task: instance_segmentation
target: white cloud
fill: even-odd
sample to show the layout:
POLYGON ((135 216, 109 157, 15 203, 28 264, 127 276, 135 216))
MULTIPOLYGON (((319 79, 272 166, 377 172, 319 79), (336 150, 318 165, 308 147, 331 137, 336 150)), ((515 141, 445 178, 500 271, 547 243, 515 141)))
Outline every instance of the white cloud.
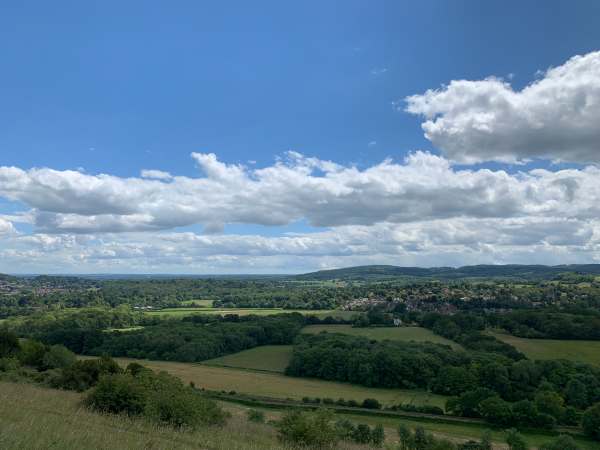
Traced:
POLYGON ((600 220, 550 219, 478 219, 456 218, 400 224, 386 222, 368 226, 357 225, 337 227, 331 230, 271 237, 255 235, 202 235, 190 232, 159 232, 120 234, 82 235, 64 234, 60 235, 38 234, 26 236, 13 236, 0 241, 0 270, 37 267, 55 271, 99 272, 106 271, 147 272, 151 271, 219 273, 236 272, 296 272, 321 267, 335 267, 374 263, 429 266, 512 262, 553 264, 575 262, 600 262, 600 220))
POLYGON ((0 218, 0 236, 2 236, 16 233, 16 230, 11 222, 1 217, 0 218))
POLYGON ((534 159, 544 159, 584 163, 600 161, 600 51, 580 56, 575 56, 560 66, 547 70, 542 77, 520 91, 513 90, 509 83, 497 78, 490 78, 479 81, 455 80, 438 90, 429 90, 423 94, 408 96, 406 110, 411 113, 421 115, 426 119, 422 126, 426 137, 450 159, 462 163, 474 163, 483 161, 518 162, 534 159))
POLYGON ((141 177, 144 178, 154 179, 165 180, 170 180, 173 176, 169 173, 164 171, 158 170, 148 170, 146 169, 141 171, 141 177))
POLYGON ((270 166, 251 170, 239 165, 228 165, 218 160, 214 154, 191 154, 205 176, 197 178, 175 176, 167 182, 162 180, 83 174, 78 172, 47 169, 24 170, 12 167, 0 167, 0 196, 26 204, 38 231, 80 233, 150 231, 200 224, 205 226, 207 232, 219 232, 225 224, 235 223, 267 225, 286 225, 302 219, 317 227, 376 224, 382 222, 402 223, 464 217, 477 218, 562 217, 585 219, 600 216, 600 167, 554 171, 537 169, 513 174, 500 170, 456 170, 446 159, 424 152, 413 152, 402 164, 387 160, 363 170, 289 152, 285 160, 270 166))

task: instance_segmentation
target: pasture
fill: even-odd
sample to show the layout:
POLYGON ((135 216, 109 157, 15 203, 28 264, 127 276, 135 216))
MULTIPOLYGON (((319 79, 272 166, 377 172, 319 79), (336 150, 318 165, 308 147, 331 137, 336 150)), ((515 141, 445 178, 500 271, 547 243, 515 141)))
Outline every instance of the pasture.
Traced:
POLYGON ((266 345, 217 358, 203 362, 203 364, 217 366, 249 369, 283 373, 291 358, 293 346, 289 345, 266 345))
POLYGON ((333 310, 294 310, 279 308, 224 308, 202 307, 186 307, 184 308, 168 308, 152 311, 147 311, 144 313, 151 316, 153 315, 178 317, 182 317, 197 314, 214 314, 225 315, 229 314, 244 315, 260 315, 262 316, 297 312, 304 315, 314 315, 318 317, 324 317, 328 316, 348 318, 353 314, 349 311, 333 310))
POLYGON ((441 336, 436 335, 431 331, 425 328, 419 327, 379 327, 359 328, 348 325, 310 325, 302 328, 302 333, 317 334, 323 332, 348 334, 349 335, 365 337, 374 340, 414 341, 422 342, 426 341, 448 345, 457 348, 461 348, 458 344, 441 336))
POLYGON ((529 358, 535 360, 562 359, 584 362, 596 365, 600 365, 600 341, 568 340, 540 339, 529 339, 516 337, 505 333, 495 332, 491 332, 495 337, 513 346, 523 353, 529 358))
POLYGON ((445 405, 446 397, 429 393, 424 391, 412 390, 370 388, 351 384, 314 379, 289 377, 276 373, 262 372, 235 368, 211 366, 199 363, 184 363, 122 358, 114 358, 121 364, 125 366, 131 362, 136 362, 156 371, 165 371, 180 378, 186 383, 193 382, 196 386, 217 391, 234 391, 244 394, 284 399, 289 398, 300 401, 304 396, 312 397, 353 400, 361 402, 366 398, 375 398, 383 404, 388 405, 402 403, 425 404, 443 407, 445 405))

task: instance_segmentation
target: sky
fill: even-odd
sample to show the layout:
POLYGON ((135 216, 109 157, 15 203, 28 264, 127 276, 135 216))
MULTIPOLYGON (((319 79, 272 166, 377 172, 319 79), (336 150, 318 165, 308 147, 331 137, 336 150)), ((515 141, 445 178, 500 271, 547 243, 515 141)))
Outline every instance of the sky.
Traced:
POLYGON ((0 273, 183 273, 188 274, 291 273, 367 264, 414 266, 457 266, 473 264, 543 264, 600 263, 600 5, 597 1, 489 1, 280 1, 78 2, 4 1, 0 6, 0 273))

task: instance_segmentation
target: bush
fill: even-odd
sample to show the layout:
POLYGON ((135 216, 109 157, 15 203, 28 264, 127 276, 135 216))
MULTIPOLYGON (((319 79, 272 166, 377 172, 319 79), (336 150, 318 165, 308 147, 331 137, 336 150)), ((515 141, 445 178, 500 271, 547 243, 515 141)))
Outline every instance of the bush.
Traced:
POLYGON ((257 423, 264 423, 265 421, 265 414, 261 411, 251 409, 247 411, 247 416, 249 421, 257 423))
POLYGON ((0 329, 0 358, 10 357, 14 356, 19 352, 20 348, 19 341, 17 335, 5 329, 0 329))
POLYGON ((379 401, 375 399, 371 398, 366 398, 368 399, 364 399, 361 405, 363 408, 372 409, 381 409, 381 405, 379 401))
POLYGON ((61 345, 52 345, 47 351, 42 358, 42 362, 44 369, 61 369, 73 365, 76 361, 76 355, 65 347, 61 345))
POLYGON ((147 393, 143 387, 135 378, 128 374, 114 374, 102 377, 97 385, 88 395, 85 400, 86 406, 102 412, 115 413, 125 413, 129 415, 137 415, 142 413, 144 409, 146 401, 147 393))
POLYGON ((31 340, 25 340, 21 345, 21 350, 18 354, 18 358, 23 365, 30 366, 39 369, 44 369, 44 362, 43 360, 46 353, 47 349, 45 345, 37 341, 31 340))
POLYGON ((82 392, 96 385, 102 375, 116 374, 121 373, 121 369, 115 361, 108 357, 100 357, 102 358, 77 361, 51 377, 49 381, 50 385, 56 388, 71 390, 82 392))
POLYGON ((191 388, 185 385, 178 379, 166 373, 156 374, 148 370, 138 370, 135 376, 128 372, 115 374, 103 375, 94 389, 90 391, 85 400, 85 404, 92 409, 112 413, 124 413, 130 415, 143 415, 153 421, 179 428, 184 427, 193 428, 201 424, 212 425, 220 425, 224 423, 226 415, 216 403, 202 396, 191 388))
POLYGON ((314 412, 307 412, 293 411, 287 412, 277 424, 280 441, 292 446, 311 447, 319 449, 325 449, 334 448, 338 440, 338 436, 335 428, 331 422, 333 415, 329 410, 320 409, 314 412))
POLYGON ((596 403, 596 404, 589 408, 585 411, 582 417, 582 426, 585 434, 591 437, 596 440, 600 440, 600 403, 596 403))
POLYGON ((20 364, 17 358, 13 357, 2 357, 4 358, 0 358, 0 372, 6 372, 13 371, 19 368, 20 364))
POLYGON ((538 450, 580 450, 580 447, 576 443, 572 437, 570 436, 563 435, 551 442, 543 444, 538 450))

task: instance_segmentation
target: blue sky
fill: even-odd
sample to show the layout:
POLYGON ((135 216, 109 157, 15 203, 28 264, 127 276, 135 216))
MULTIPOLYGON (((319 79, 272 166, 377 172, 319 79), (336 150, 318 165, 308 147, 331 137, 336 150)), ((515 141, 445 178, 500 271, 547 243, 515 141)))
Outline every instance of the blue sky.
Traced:
MULTIPOLYGON (((480 81, 492 76, 504 79, 515 92, 548 77, 547 68, 564 66, 575 55, 593 55, 600 47, 600 3, 592 1, 520 1, 488 2, 471 1, 221 2, 24 2, 0 6, 0 166, 25 171, 47 168, 68 179, 70 192, 58 181, 45 190, 43 173, 35 180, 45 199, 25 194, 0 175, 0 208, 6 236, 0 246, 5 262, 2 271, 199 272, 290 272, 359 263, 392 263, 411 265, 461 264, 483 262, 535 262, 540 246, 560 245, 546 238, 553 233, 565 237, 562 228, 545 229, 552 217, 580 222, 567 233, 586 236, 588 240, 549 249, 555 261, 588 262, 598 259, 595 214, 586 203, 576 211, 538 212, 557 203, 557 198, 535 199, 534 206, 514 213, 498 212, 495 193, 477 214, 469 207, 449 213, 431 201, 424 214, 428 223, 415 230, 418 217, 405 218, 407 205, 393 202, 371 215, 354 211, 385 200, 389 192, 407 187, 386 187, 368 199, 349 197, 341 208, 330 199, 307 197, 299 191, 271 201, 274 218, 236 213, 254 199, 224 199, 225 216, 207 220, 208 206, 196 205, 194 219, 157 221, 157 208, 187 189, 181 185, 152 205, 135 211, 119 206, 94 205, 139 185, 141 170, 158 170, 190 179, 206 177, 207 166, 189 155, 214 153, 221 164, 244 165, 249 181, 261 178, 253 170, 277 168, 277 160, 289 161, 288 151, 365 172, 389 158, 403 170, 404 159, 419 149, 450 162, 450 174, 489 168, 499 178, 503 169, 511 175, 544 166, 563 181, 568 167, 585 177, 585 167, 595 167, 600 149, 588 143, 597 137, 583 126, 557 127, 545 115, 527 129, 514 125, 525 138, 506 145, 499 117, 486 139, 460 129, 453 141, 445 130, 434 130, 424 137, 425 109, 418 106, 408 113, 406 98, 462 80, 480 81), (461 249, 455 239, 425 236, 426 250, 406 238, 436 227, 435 220, 498 220, 507 228, 506 220, 532 221, 534 216, 541 234, 515 252, 514 243, 501 252, 500 245, 475 236, 469 250, 461 249), (221 239, 206 251, 156 262, 165 249, 143 250, 144 257, 97 255, 105 244, 134 247, 174 233, 180 238, 190 232, 199 239, 221 239), (306 254, 280 250, 281 241, 267 241, 259 250, 256 237, 278 238, 330 232, 306 254), (135 179, 118 189, 89 194, 91 179, 71 180, 68 169, 94 177, 105 173, 118 180, 135 179), (539 124, 573 138, 553 148, 551 134, 530 137, 539 124), (373 235, 380 241, 398 240, 380 253, 361 250, 372 245, 373 235), (291 205, 327 201, 330 210, 318 213, 291 205), (251 248, 239 254, 223 243, 228 234, 251 248), (96 220, 122 225, 82 227, 81 223, 96 220), (339 243, 335 251, 328 251, 331 242, 339 243), (372 236, 362 242, 355 234, 372 236), (78 200, 90 207, 73 207, 78 200)), ((582 86, 574 95, 597 96, 594 55, 575 76, 582 86)), ((326 178, 331 171, 318 163, 292 161, 294 173, 326 178)), ((595 119, 590 100, 576 112, 557 112, 555 117, 580 114, 577 124, 595 119)), ((436 117, 450 114, 447 106, 428 106, 436 117)), ((335 200, 346 194, 338 184, 330 189, 335 200)), ((479 194, 465 192, 462 206, 479 194)), ((453 227, 482 229, 479 222, 453 227)), ((463 111, 453 127, 472 116, 463 111)), ((177 211, 184 214, 189 192, 177 211)), ((558 84, 557 104, 565 90, 558 84)), ((541 101, 533 99, 531 109, 536 111, 541 101)), ((483 94, 495 99, 493 90, 483 94)))

